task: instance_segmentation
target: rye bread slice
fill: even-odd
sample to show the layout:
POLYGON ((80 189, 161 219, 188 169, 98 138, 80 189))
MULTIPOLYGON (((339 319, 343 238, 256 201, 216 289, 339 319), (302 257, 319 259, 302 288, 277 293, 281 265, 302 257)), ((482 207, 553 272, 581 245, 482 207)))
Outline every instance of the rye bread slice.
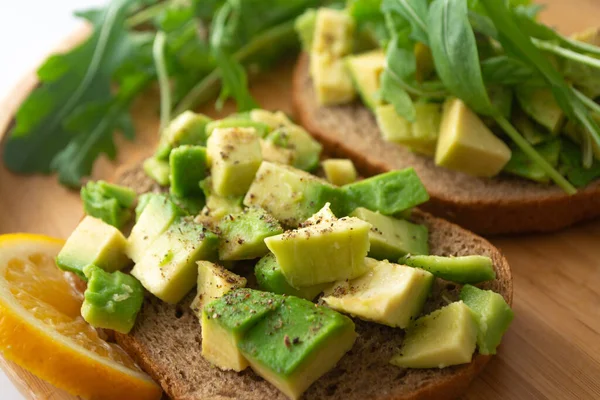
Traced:
POLYGON ((298 122, 323 144, 330 156, 351 158, 361 173, 366 176, 397 169, 414 167, 431 196, 431 200, 421 208, 480 234, 497 234, 554 231, 578 222, 600 216, 600 181, 596 181, 573 196, 568 196, 558 186, 539 184, 520 178, 501 177, 490 179, 478 178, 436 166, 432 159, 416 154, 401 146, 395 145, 383 140, 372 112, 358 102, 352 104, 332 107, 322 107, 318 105, 309 73, 309 56, 305 53, 300 56, 295 69, 292 98, 298 122))
MULTIPOLYGON (((201 326, 189 306, 196 293, 190 293, 179 305, 169 305, 149 295, 146 299, 134 329, 129 335, 117 334, 117 341, 162 387, 173 400, 239 399, 243 400, 286 399, 277 389, 248 369, 240 373, 218 370, 201 357, 201 326)), ((453 399, 465 391, 470 382, 482 369, 490 357, 476 354, 470 364, 440 369, 408 370, 389 365, 390 358, 403 341, 403 331, 372 323, 355 320, 359 336, 352 350, 340 360, 336 367, 313 384, 304 395, 302 399, 342 399, 346 400, 389 399, 453 399)), ((497 292, 512 304, 512 277, 508 263, 499 251, 484 239, 453 224, 417 210, 414 214, 414 221, 429 227, 431 253, 437 255, 459 255, 478 254, 491 256, 498 278, 479 286, 497 292)), ((428 313, 446 304, 444 298, 457 300, 460 289, 459 285, 437 279, 431 296, 423 312, 428 313)), ((122 173, 118 183, 132 187, 140 193, 159 189, 146 177, 140 167, 122 173)))

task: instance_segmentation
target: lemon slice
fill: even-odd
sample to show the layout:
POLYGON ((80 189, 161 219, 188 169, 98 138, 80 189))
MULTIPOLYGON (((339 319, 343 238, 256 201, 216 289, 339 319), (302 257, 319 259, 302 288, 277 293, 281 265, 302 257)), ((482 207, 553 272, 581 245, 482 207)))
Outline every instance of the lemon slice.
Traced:
POLYGON ((160 399, 162 391, 133 361, 120 347, 104 340, 99 332, 84 321, 80 314, 83 297, 68 276, 56 267, 54 259, 64 244, 62 240, 39 235, 23 234, 0 235, 0 350, 7 359, 11 360, 52 384, 74 395, 89 399, 160 399))

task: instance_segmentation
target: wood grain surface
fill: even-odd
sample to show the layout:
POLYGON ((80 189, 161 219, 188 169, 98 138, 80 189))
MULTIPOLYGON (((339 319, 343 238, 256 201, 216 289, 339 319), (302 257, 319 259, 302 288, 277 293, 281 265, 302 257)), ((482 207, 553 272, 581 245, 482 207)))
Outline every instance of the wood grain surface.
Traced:
MULTIPOLYGON (((502 250, 510 262, 514 278, 514 309, 516 318, 497 356, 492 359, 482 375, 475 380, 463 398, 472 400, 521 399, 600 399, 600 220, 575 227, 560 233, 506 238, 493 238, 492 242, 502 250)), ((83 215, 78 193, 60 187, 54 177, 12 175, 0 164, 0 233, 21 232, 41 233, 66 238, 83 215)), ((135 142, 127 142, 117 136, 120 151, 116 161, 100 159, 95 166, 93 178, 112 179, 121 167, 138 162, 151 152, 157 140, 157 110, 156 93, 150 93, 134 105, 137 136, 135 142)), ((564 34, 600 25, 600 0, 546 0, 547 8, 542 15, 544 21, 558 27, 564 34)), ((253 92, 263 107, 291 112, 289 95, 291 65, 288 61, 274 73, 253 81, 253 92)), ((38 379, 14 364, 0 359, 0 365, 26 398, 65 400, 74 398, 38 379)), ((10 128, 16 108, 37 83, 33 72, 26 76, 0 106, 0 138, 10 128)), ((85 36, 84 28, 64 42, 60 48, 68 48, 85 36)), ((226 114, 234 109, 229 105, 219 114, 210 106, 200 110, 213 116, 226 114)))

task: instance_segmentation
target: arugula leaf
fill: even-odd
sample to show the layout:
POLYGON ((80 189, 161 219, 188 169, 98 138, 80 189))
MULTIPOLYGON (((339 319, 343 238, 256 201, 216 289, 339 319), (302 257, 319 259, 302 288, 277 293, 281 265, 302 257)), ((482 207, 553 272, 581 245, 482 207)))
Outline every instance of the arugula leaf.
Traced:
POLYGON ((481 61, 481 69, 483 78, 486 84, 516 85, 521 83, 534 84, 539 85, 545 83, 536 71, 526 64, 515 58, 505 55, 498 55, 500 56, 491 57, 485 60, 481 61))
POLYGON ((399 14, 411 25, 411 38, 425 44, 429 44, 429 40, 427 26, 427 14, 428 16, 427 2, 422 0, 382 0, 381 9, 384 14, 394 12, 399 14))
POLYGON ((414 122, 416 115, 416 110, 410 96, 402 86, 401 82, 388 70, 386 68, 381 75, 381 83, 380 96, 387 102, 393 105, 397 113, 409 121, 414 122))
POLYGON ((562 142, 562 149, 559 156, 560 162, 560 168, 570 182, 577 187, 584 187, 596 179, 600 178, 600 162, 596 161, 588 168, 583 167, 581 162, 582 156, 581 150, 573 143, 569 140, 565 139, 562 142))

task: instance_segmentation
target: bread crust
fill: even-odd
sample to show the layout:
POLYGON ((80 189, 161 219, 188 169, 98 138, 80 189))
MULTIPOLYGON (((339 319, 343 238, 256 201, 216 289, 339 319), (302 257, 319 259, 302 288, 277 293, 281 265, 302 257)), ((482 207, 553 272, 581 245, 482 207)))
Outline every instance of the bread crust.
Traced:
POLYGON ((322 107, 317 104, 309 72, 309 55, 303 52, 298 61, 294 70, 292 100, 298 122, 320 141, 331 156, 351 158, 362 175, 372 175, 395 169, 414 167, 430 194, 431 200, 422 206, 424 210, 460 225, 477 233, 487 235, 555 231, 576 223, 600 216, 600 181, 594 182, 571 197, 555 185, 544 185, 517 178, 504 177, 492 178, 478 178, 436 166, 431 159, 411 152, 406 148, 385 142, 382 138, 372 113, 360 103, 331 107, 322 107))

